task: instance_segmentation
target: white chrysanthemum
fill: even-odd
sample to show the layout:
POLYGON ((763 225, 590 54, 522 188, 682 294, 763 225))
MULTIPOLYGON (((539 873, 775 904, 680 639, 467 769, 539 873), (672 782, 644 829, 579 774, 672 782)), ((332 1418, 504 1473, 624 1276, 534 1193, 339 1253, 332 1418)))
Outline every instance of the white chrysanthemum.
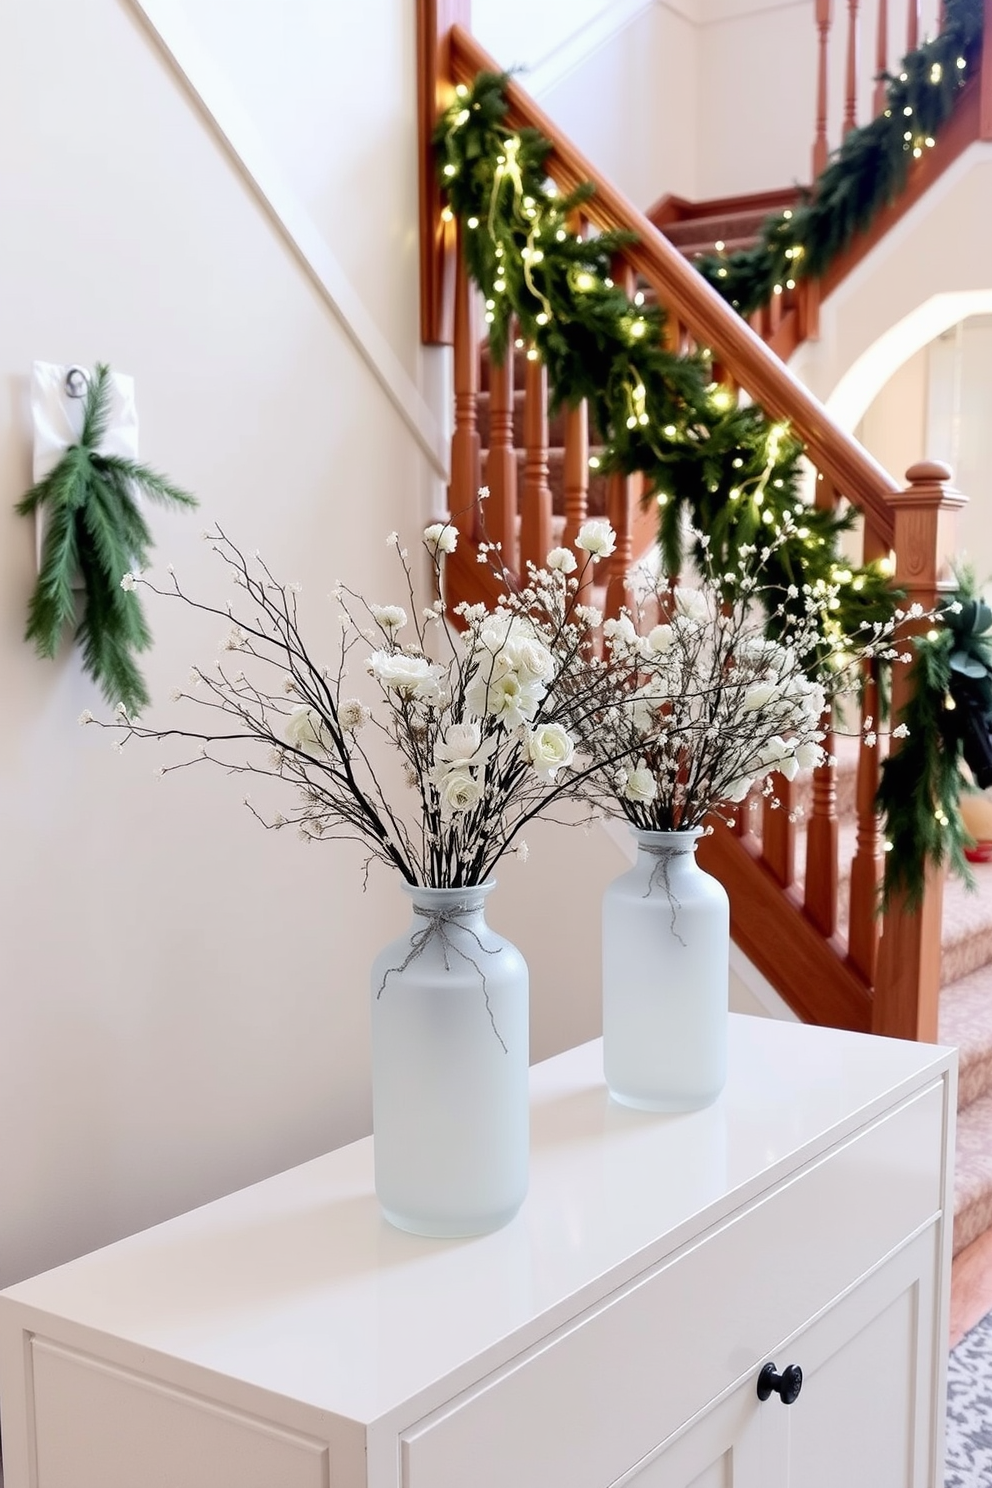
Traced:
POLYGON ((132 592, 135 588, 137 583, 141 581, 142 575, 140 571, 125 573, 120 582, 121 589, 127 592, 132 592))
POLYGON ((407 623, 407 614, 401 606, 395 605, 382 606, 371 604, 369 609, 372 616, 379 626, 388 631, 392 632, 404 627, 407 623))
POLYGON ((435 555, 454 553, 457 543, 457 530, 449 523, 434 523, 425 528, 423 534, 423 541, 430 552, 435 555))
POLYGON ((675 634, 673 627, 667 623, 659 623, 648 633, 647 640, 649 650, 656 655, 663 655, 669 651, 673 643, 675 634))
POLYGON ((583 524, 575 541, 575 546, 588 553, 594 562, 612 555, 615 550, 615 533, 611 525, 606 519, 596 518, 588 521, 583 524))
POLYGON ((559 770, 567 767, 572 761, 575 751, 573 742, 565 729, 559 724, 547 723, 527 735, 527 754, 539 777, 547 782, 554 782, 559 770))
POLYGON ((573 572, 577 566, 577 561, 573 553, 568 549, 561 547, 556 547, 547 554, 546 565, 548 569, 566 574, 573 572))
POLYGON ((483 741, 480 726, 472 721, 449 725, 445 732, 443 741, 436 746, 434 754, 436 763, 448 770, 463 770, 483 763, 490 758, 496 747, 496 740, 483 741))
POLYGON ((78 720, 79 725, 85 725, 95 721, 93 713, 87 709, 80 714, 78 720))

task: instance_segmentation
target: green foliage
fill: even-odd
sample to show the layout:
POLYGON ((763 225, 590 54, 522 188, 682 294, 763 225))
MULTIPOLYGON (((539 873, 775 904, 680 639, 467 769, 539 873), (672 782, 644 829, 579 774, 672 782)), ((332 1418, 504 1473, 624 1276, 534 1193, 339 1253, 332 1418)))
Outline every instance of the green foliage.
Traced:
POLYGON ((941 33, 904 57, 898 76, 886 76, 886 108, 866 126, 850 130, 809 193, 792 209, 769 215, 754 246, 731 253, 707 255, 695 260, 695 266, 722 296, 745 317, 768 302, 776 291, 806 276, 821 277, 859 232, 867 229, 881 210, 903 190, 911 163, 930 148, 952 112, 961 89, 974 72, 980 52, 983 15, 982 0, 946 0, 941 33))
POLYGON ((101 454, 97 448, 106 430, 111 400, 110 369, 103 363, 96 368, 87 389, 80 442, 70 447, 49 474, 28 491, 15 509, 24 516, 45 510, 47 521, 40 574, 30 602, 25 639, 33 641, 40 656, 54 658, 66 628, 76 624, 76 597, 73 586, 77 573, 82 579, 85 607, 75 635, 81 641, 84 666, 112 705, 122 701, 130 714, 146 705, 149 697, 133 654, 148 648, 151 638, 136 590, 121 587, 124 574, 147 566, 152 535, 135 499, 138 494, 169 505, 196 506, 196 499, 150 467, 121 457, 101 454))
POLYGON ((974 883, 963 851, 970 841, 960 813, 959 802, 964 783, 961 766, 967 752, 968 723, 987 733, 992 717, 992 611, 976 596, 971 575, 959 575, 960 590, 939 612, 940 627, 914 639, 915 658, 911 675, 912 694, 898 721, 908 732, 900 750, 884 762, 877 802, 883 817, 887 849, 884 889, 886 900, 895 891, 904 892, 911 908, 922 900, 925 862, 940 867, 946 863, 970 885, 974 883))
POLYGON ((658 503, 660 540, 669 572, 677 574, 685 559, 682 536, 687 526, 703 535, 725 569, 736 568, 751 548, 770 552, 768 603, 800 606, 803 585, 841 584, 834 617, 841 626, 892 613, 894 600, 878 567, 852 568, 838 558, 838 540, 850 518, 811 507, 800 499, 802 444, 755 405, 739 407, 736 398, 715 382, 708 353, 678 354, 664 346, 664 314, 637 290, 631 297, 610 277, 615 254, 632 240, 621 232, 581 238, 571 229, 575 210, 594 193, 588 182, 569 196, 559 195, 545 174, 550 143, 535 130, 510 131, 504 126, 506 76, 481 73, 470 90, 462 87, 434 133, 440 179, 452 210, 460 217, 467 269, 484 295, 491 353, 498 362, 506 356, 512 327, 545 363, 555 405, 588 402, 602 470, 644 474, 646 501, 658 503))

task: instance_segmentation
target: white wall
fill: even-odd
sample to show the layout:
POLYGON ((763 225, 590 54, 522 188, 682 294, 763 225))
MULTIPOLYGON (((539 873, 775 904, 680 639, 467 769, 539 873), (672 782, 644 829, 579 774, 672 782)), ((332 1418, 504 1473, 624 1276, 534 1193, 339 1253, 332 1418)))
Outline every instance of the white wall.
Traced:
MULTIPOLYGON (((34 532, 11 508, 31 480, 27 377, 32 359, 110 363, 136 376, 143 456, 200 494, 203 509, 193 517, 155 514, 156 559, 208 598, 225 591, 199 530, 216 521, 303 588, 303 619, 316 647, 333 622, 327 593, 339 574, 383 599, 395 591, 385 532, 415 532, 444 490, 405 421, 294 258, 126 0, 35 0, 6 14, 0 61, 0 285, 0 686, 5 703, 0 760, 0 947, 0 1285, 368 1132, 367 968, 375 950, 406 917, 401 895, 383 874, 362 894, 358 850, 310 848, 260 829, 241 805, 244 783, 192 770, 157 781, 155 746, 114 753, 106 734, 76 726, 80 710, 105 711, 72 651, 42 663, 21 640, 34 575, 34 532)), ((416 198, 412 8, 401 0, 374 0, 349 10, 349 54, 317 4, 237 5, 201 0, 187 12, 383 330, 398 362, 427 386, 417 335, 416 198), (375 79, 354 64, 355 54, 376 57, 375 79)), ((532 960, 535 1058, 591 1036, 598 1027, 597 903, 603 885, 621 866, 597 838, 534 832, 530 865, 508 868, 492 919, 532 960), (568 934, 547 936, 570 904, 568 934)), ((144 667, 156 703, 148 719, 169 722, 168 691, 216 653, 217 629, 162 604, 149 606, 156 644, 144 667)))
POLYGON ((987 594, 992 592, 992 422, 988 416, 992 403, 992 315, 968 317, 933 342, 928 349, 928 395, 927 448, 930 456, 946 461, 954 469, 956 483, 968 496, 968 503, 959 520, 959 556, 974 569, 976 579, 987 594))

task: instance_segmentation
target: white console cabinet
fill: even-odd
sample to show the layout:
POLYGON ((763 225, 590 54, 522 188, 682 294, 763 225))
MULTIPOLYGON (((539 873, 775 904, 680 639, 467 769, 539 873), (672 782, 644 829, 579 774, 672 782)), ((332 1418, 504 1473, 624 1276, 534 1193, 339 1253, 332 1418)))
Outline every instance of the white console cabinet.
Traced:
POLYGON ((714 1108, 685 1116, 646 1115, 611 1104, 602 1082, 599 1044, 580 1047, 532 1070, 532 1189, 518 1218, 494 1236, 441 1242, 400 1234, 381 1218, 373 1195, 371 1141, 359 1142, 9 1289, 0 1296, 0 1403, 7 1488, 620 1488, 940 1488, 956 1057, 951 1051, 793 1024, 733 1017, 729 1085, 714 1108), (802 1389, 792 1405, 757 1395, 765 1365, 802 1368, 802 1389))

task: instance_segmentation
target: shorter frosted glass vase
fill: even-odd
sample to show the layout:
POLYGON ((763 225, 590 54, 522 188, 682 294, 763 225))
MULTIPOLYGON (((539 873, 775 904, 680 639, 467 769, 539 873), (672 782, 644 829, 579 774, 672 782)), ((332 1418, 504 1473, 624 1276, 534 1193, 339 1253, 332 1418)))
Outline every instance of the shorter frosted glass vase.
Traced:
POLYGON ((718 1097, 726 1080, 729 965, 729 903, 724 887, 699 867, 694 854, 700 831, 654 832, 633 829, 639 852, 634 867, 606 888, 603 904, 603 1029, 604 1075, 611 1095, 622 1104, 642 1110, 674 1112, 704 1108, 718 1097))
POLYGON ((495 1230, 512 1219, 526 1195, 529 1163, 529 1057, 528 970, 520 951, 488 927, 483 907, 494 883, 466 888, 434 889, 403 884, 414 905, 410 931, 384 948, 372 967, 372 1068, 375 1180, 377 1196, 387 1219, 401 1230, 438 1237, 469 1236, 495 1230))

